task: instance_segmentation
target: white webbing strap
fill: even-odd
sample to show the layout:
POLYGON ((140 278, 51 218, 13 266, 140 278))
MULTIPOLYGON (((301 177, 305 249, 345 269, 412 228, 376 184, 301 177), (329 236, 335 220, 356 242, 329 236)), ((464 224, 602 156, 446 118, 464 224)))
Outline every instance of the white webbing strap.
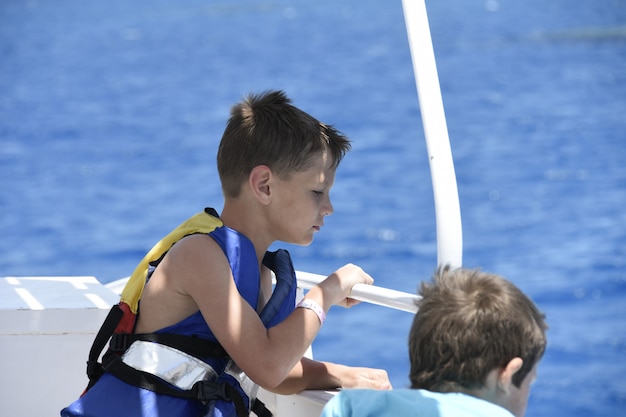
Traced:
MULTIPOLYGON (((215 381, 218 376, 217 372, 208 364, 199 359, 179 350, 163 344, 147 341, 135 340, 122 356, 122 361, 127 365, 137 370, 154 375, 183 390, 190 390, 197 381, 215 381)), ((236 380, 248 397, 249 401, 248 410, 256 396, 259 387, 231 360, 223 371, 236 380)))
POLYGON ((137 340, 133 342, 127 350, 122 356, 122 361, 126 364, 137 370, 152 374, 183 390, 190 390, 196 382, 203 380, 213 380, 218 377, 216 371, 208 364, 194 357, 176 349, 162 344, 146 341, 137 340))

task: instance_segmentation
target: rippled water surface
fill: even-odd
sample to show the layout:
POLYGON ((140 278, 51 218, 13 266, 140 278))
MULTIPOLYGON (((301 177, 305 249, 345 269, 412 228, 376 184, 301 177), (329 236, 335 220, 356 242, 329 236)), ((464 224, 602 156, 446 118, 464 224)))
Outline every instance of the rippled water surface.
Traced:
MULTIPOLYGON (((335 211, 309 248, 289 247, 298 269, 325 274, 350 261, 370 271, 379 285, 410 292, 435 269, 436 243, 432 189, 402 11, 400 1, 181 1, 112 0, 105 2, 12 0, 0 2, 0 249, 0 275, 96 275, 103 283, 128 275, 148 248, 178 223, 205 206, 222 207, 214 159, 230 106, 248 92, 283 88, 299 107, 334 125, 354 140, 353 150, 342 163, 333 192, 335 211)), ((617 416, 626 410, 626 61, 626 2, 618 0, 437 1, 427 2, 459 186, 464 230, 464 264, 505 275, 530 295, 549 318, 549 346, 531 396, 527 416, 617 416)), ((317 358, 388 369, 396 388, 408 385, 406 341, 411 315, 362 304, 348 311, 335 307, 314 346, 317 358)))

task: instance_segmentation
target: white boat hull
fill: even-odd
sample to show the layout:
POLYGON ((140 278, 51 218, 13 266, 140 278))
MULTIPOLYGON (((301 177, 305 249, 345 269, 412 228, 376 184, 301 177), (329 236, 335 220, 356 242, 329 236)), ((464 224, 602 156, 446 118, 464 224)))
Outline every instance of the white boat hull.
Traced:
MULTIPOLYGON (((13 417, 58 416, 60 410, 76 399, 87 386, 86 360, 94 338, 112 305, 118 302, 119 294, 99 283, 95 277, 0 277, 0 355, 2 362, 0 377, 0 415, 13 417)), ((297 416, 308 417, 318 417, 324 405, 333 394, 327 391, 308 391, 290 396, 277 395, 261 389, 259 397, 277 417, 297 416)))

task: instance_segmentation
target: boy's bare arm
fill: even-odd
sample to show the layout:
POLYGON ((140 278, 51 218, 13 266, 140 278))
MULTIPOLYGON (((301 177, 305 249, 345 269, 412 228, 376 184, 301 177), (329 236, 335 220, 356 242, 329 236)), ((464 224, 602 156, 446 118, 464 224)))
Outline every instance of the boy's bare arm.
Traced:
POLYGON ((321 362, 306 358, 303 358, 292 370, 284 381, 278 387, 269 390, 276 393, 286 395, 293 394, 306 389, 328 389, 343 388, 392 389, 386 370, 357 367, 353 367, 327 362, 321 362))
MULTIPOLYGON (((209 236, 195 235, 184 239, 172 248, 168 265, 168 275, 175 276, 181 293, 187 294, 194 300, 207 323, 219 341, 233 359, 246 374, 259 385, 270 388, 275 387, 282 383, 300 360, 320 329, 319 319, 314 313, 306 309, 297 309, 283 322, 269 329, 265 328, 257 313, 240 295, 233 280, 228 262, 217 244, 209 236)), ((307 292, 307 298, 313 299, 327 311, 332 304, 345 304, 345 299, 353 285, 358 282, 371 283, 373 280, 359 268, 354 266, 347 266, 334 273, 325 282, 307 292)))

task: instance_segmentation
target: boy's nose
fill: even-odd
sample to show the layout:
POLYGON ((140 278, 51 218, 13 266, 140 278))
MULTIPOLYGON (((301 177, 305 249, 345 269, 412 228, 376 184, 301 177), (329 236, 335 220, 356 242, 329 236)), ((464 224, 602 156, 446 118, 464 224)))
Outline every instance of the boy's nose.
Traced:
POLYGON ((331 215, 334 211, 334 208, 329 198, 324 206, 323 205, 322 211, 322 215, 325 216, 331 215))

